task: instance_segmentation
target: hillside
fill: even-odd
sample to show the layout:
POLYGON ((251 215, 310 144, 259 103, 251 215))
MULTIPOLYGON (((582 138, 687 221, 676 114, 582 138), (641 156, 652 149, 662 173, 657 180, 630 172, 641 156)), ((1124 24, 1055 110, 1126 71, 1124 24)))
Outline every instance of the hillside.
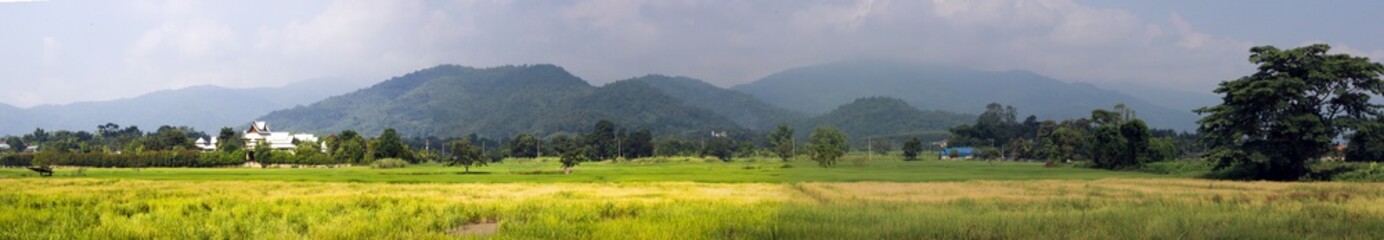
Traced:
POLYGON ((913 107, 904 101, 896 98, 884 97, 869 97, 857 99, 852 102, 842 105, 830 112, 798 124, 799 134, 805 138, 815 126, 828 125, 833 126, 844 132, 854 140, 870 137, 884 137, 910 135, 914 136, 944 132, 948 129, 958 125, 970 123, 975 121, 976 115, 962 114, 934 110, 930 111, 923 111, 913 107))
POLYGON ((670 96, 676 98, 689 105, 699 108, 709 110, 732 121, 741 126, 755 130, 761 130, 770 129, 782 123, 792 123, 801 121, 807 118, 805 115, 768 104, 754 97, 743 93, 714 86, 699 80, 685 77, 672 77, 660 75, 648 75, 630 80, 644 82, 670 96))
POLYGON ((355 88, 356 84, 329 79, 321 79, 290 84, 282 87, 235 89, 216 86, 198 86, 155 92, 131 98, 105 101, 83 102, 61 105, 43 105, 30 108, 0 107, 0 135, 31 133, 36 128, 93 131, 99 124, 114 123, 124 126, 139 126, 143 129, 151 130, 163 125, 188 126, 208 132, 227 126, 237 127, 252 121, 256 117, 277 109, 286 108, 319 100, 331 95, 340 94, 355 88))
POLYGON ((882 96, 899 98, 920 109, 933 109, 952 112, 979 114, 987 103, 996 102, 1017 107, 1022 115, 1036 115, 1041 119, 1061 119, 1087 117, 1092 109, 1107 108, 1122 102, 1137 111, 1140 118, 1145 119, 1152 127, 1194 130, 1196 117, 1192 112, 1169 109, 1118 92, 1101 89, 1087 84, 1067 83, 1025 71, 992 72, 936 65, 914 64, 876 60, 860 60, 795 68, 770 75, 757 81, 731 88, 759 98, 771 104, 811 114, 825 113, 838 104, 862 97, 882 96))
POLYGON ((660 134, 682 134, 714 129, 723 130, 741 129, 736 124, 709 111, 686 105, 643 82, 625 80, 596 88, 555 65, 533 65, 475 68, 452 65, 441 65, 393 78, 370 87, 305 106, 273 112, 261 118, 270 122, 277 129, 323 133, 329 133, 349 129, 369 135, 377 134, 387 128, 394 128, 406 135, 428 135, 444 137, 456 137, 474 133, 483 136, 506 137, 521 133, 551 134, 585 132, 597 121, 605 119, 630 129, 648 129, 660 134))

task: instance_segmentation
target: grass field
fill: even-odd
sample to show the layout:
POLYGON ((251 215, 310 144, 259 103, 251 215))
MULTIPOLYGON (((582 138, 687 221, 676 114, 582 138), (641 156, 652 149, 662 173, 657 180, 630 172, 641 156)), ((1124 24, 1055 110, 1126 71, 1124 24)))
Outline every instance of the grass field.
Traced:
POLYGON ((509 162, 476 169, 489 174, 455 174, 461 169, 427 166, 382 170, 365 168, 295 169, 86 169, 86 176, 70 176, 74 169, 62 169, 52 179, 29 176, 21 169, 0 169, 0 239, 152 239, 175 238, 260 239, 308 238, 319 239, 403 238, 412 239, 474 238, 533 239, 981 239, 1263 239, 1378 239, 1384 231, 1384 185, 1367 183, 1290 183, 1213 181, 1075 168, 1043 168, 1040 164, 933 161, 871 161, 858 166, 847 160, 837 168, 823 169, 808 162, 785 163, 764 160, 748 163, 691 162, 585 163, 572 175, 529 174, 535 170, 554 171, 557 165, 549 162, 509 162))
MULTIPOLYGON (((107 179, 188 180, 264 180, 287 181, 412 183, 542 183, 565 182, 589 183, 612 182, 677 182, 738 183, 845 182, 870 181, 905 182, 956 181, 977 179, 1000 180, 1076 179, 1124 178, 1166 178, 1170 176, 1133 172, 1120 172, 1068 167, 1046 168, 1040 163, 1016 162, 950 161, 901 161, 897 159, 869 161, 857 164, 855 158, 865 159, 865 156, 850 156, 833 168, 821 168, 814 162, 802 160, 785 163, 775 159, 757 159, 751 162, 741 161, 726 163, 711 159, 689 158, 661 158, 630 161, 584 163, 574 168, 574 174, 562 175, 556 159, 519 160, 513 159, 483 167, 473 167, 468 175, 459 167, 450 167, 434 164, 426 164, 394 169, 373 169, 362 167, 339 168, 271 169, 245 168, 187 168, 115 169, 89 168, 78 176, 75 168, 60 168, 54 177, 61 178, 77 177, 107 179)), ((17 169, 0 169, 0 178, 36 176, 32 171, 17 169)))

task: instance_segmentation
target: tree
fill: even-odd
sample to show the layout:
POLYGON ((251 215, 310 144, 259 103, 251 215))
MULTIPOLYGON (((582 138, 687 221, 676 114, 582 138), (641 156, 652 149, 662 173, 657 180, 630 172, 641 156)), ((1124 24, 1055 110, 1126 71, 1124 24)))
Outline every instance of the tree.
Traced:
POLYGON ((1128 151, 1128 141, 1120 134, 1119 127, 1114 124, 1108 124, 1097 128, 1091 141, 1092 149, 1091 155, 1094 168, 1115 169, 1120 168, 1126 165, 1122 161, 1128 151))
POLYGON ((26 143, 19 137, 10 136, 5 138, 5 142, 10 146, 12 151, 16 153, 23 152, 27 147, 26 143))
POLYGON ((914 137, 904 143, 903 148, 903 155, 905 159, 909 161, 916 160, 918 156, 922 150, 922 143, 920 139, 916 137, 914 137))
POLYGON ((821 167, 830 167, 835 165, 838 158, 845 154, 845 150, 848 146, 846 136, 835 128, 827 126, 818 126, 810 135, 811 143, 808 149, 814 160, 818 162, 821 167))
POLYGON ((272 148, 265 142, 261 140, 254 148, 252 154, 253 160, 260 163, 273 162, 272 155, 272 148))
POLYGON ((1375 121, 1366 124, 1362 124, 1351 136, 1347 147, 1345 150, 1345 161, 1366 161, 1377 162, 1384 161, 1384 121, 1375 121))
POLYGON ((877 154, 884 155, 888 154, 891 151, 893 151, 893 143, 886 139, 871 139, 867 140, 867 144, 868 150, 872 151, 877 154))
POLYGON ((609 159, 613 158, 617 155, 616 128, 614 124, 607 120, 600 120, 595 125, 591 133, 586 136, 587 145, 592 148, 588 154, 593 159, 609 159))
POLYGON ((469 168, 473 166, 482 166, 486 165, 485 159, 480 150, 477 146, 473 145, 467 140, 457 140, 451 142, 449 147, 451 156, 447 162, 447 166, 453 166, 460 165, 465 168, 465 172, 469 173, 469 168))
POLYGON ((1050 144, 1045 151, 1049 153, 1048 157, 1050 161, 1061 162, 1071 160, 1081 159, 1082 146, 1087 136, 1087 132, 1085 132, 1078 127, 1072 126, 1060 126, 1055 129, 1052 134, 1050 144))
POLYGON ((793 139, 794 129, 785 124, 780 124, 776 129, 768 134, 768 138, 775 154, 783 161, 788 161, 794 154, 794 141, 793 139))
POLYGON ((152 150, 166 150, 185 149, 192 148, 193 141, 188 137, 188 133, 182 129, 165 125, 160 127, 153 135, 148 137, 149 140, 146 144, 146 148, 152 150))
POLYGON ((238 132, 228 127, 223 127, 216 138, 219 149, 226 153, 236 152, 244 148, 244 143, 241 139, 241 133, 238 132))
POLYGON ((1137 119, 1133 119, 1132 110, 1126 110, 1132 115, 1128 115, 1124 123, 1120 125, 1120 134, 1125 140, 1127 145, 1125 151, 1121 159, 1122 167, 1128 167, 1158 160, 1165 160, 1163 159, 1150 159, 1148 155, 1150 148, 1150 134, 1147 125, 1141 120, 1137 119))
POLYGON ((304 141, 297 144, 293 152, 298 164, 328 164, 324 161, 319 161, 319 159, 331 160, 329 158, 325 158, 325 156, 319 157, 323 154, 320 146, 317 142, 309 141, 304 141))
POLYGON ((716 157, 724 162, 730 162, 736 151, 736 144, 734 140, 727 137, 714 137, 706 141, 706 146, 703 150, 703 155, 710 155, 716 157))
POLYGON ((329 151, 337 162, 342 163, 366 164, 367 141, 360 135, 356 132, 349 130, 345 130, 335 136, 335 141, 329 142, 329 151))
POLYGON ((652 133, 648 129, 643 129, 630 134, 621 141, 623 154, 626 159, 632 159, 653 156, 654 148, 652 133))
POLYGON ((1363 57, 1356 57, 1345 54, 1328 54, 1329 46, 1323 43, 1287 50, 1281 50, 1271 46, 1252 47, 1249 62, 1259 65, 1257 73, 1234 80, 1222 82, 1214 92, 1222 96, 1222 104, 1196 109, 1196 113, 1203 114, 1198 131, 1204 134, 1203 142, 1212 149, 1207 154, 1209 158, 1217 160, 1216 168, 1222 177, 1243 179, 1296 180, 1307 173, 1306 162, 1328 154, 1335 138, 1359 125, 1362 120, 1379 117, 1381 106, 1369 104, 1370 97, 1384 94, 1384 83, 1380 79, 1384 66, 1363 57))
POLYGON ((540 143, 538 139, 532 135, 528 134, 518 134, 510 143, 510 155, 519 158, 534 158, 538 156, 539 151, 538 147, 540 143))
POLYGON ((1150 141, 1149 148, 1149 152, 1147 158, 1151 161, 1159 161, 1174 160, 1179 157, 1177 149, 1173 139, 1169 137, 1163 137, 1161 138, 1156 138, 1150 141))
POLYGON ((379 138, 377 140, 379 144, 372 149, 374 158, 378 159, 389 158, 400 158, 411 162, 412 163, 416 163, 408 147, 401 139, 394 128, 390 128, 383 131, 379 138))
POLYGON ((561 150, 560 156, 560 162, 562 166, 564 174, 571 174, 571 168, 578 165, 581 162, 588 161, 587 156, 588 147, 579 147, 577 148, 567 149, 561 150))

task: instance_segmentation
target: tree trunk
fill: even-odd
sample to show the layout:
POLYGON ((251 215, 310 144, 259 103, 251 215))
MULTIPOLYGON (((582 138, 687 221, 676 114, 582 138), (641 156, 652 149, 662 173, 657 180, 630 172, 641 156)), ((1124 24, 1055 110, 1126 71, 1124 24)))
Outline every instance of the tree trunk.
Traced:
POLYGON ((564 174, 566 175, 570 175, 571 172, 570 167, 568 167, 564 166, 563 169, 564 174))

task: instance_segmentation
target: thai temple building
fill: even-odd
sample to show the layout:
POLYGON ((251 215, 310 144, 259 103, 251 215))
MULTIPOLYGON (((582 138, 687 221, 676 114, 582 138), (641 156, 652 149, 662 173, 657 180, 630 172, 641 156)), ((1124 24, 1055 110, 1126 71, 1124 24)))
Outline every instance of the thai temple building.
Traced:
POLYGON ((289 132, 272 132, 266 122, 262 121, 254 121, 244 133, 243 136, 247 148, 252 148, 262 142, 268 144, 270 148, 278 150, 293 149, 296 147, 295 142, 318 142, 318 138, 311 134, 296 134, 289 132))

